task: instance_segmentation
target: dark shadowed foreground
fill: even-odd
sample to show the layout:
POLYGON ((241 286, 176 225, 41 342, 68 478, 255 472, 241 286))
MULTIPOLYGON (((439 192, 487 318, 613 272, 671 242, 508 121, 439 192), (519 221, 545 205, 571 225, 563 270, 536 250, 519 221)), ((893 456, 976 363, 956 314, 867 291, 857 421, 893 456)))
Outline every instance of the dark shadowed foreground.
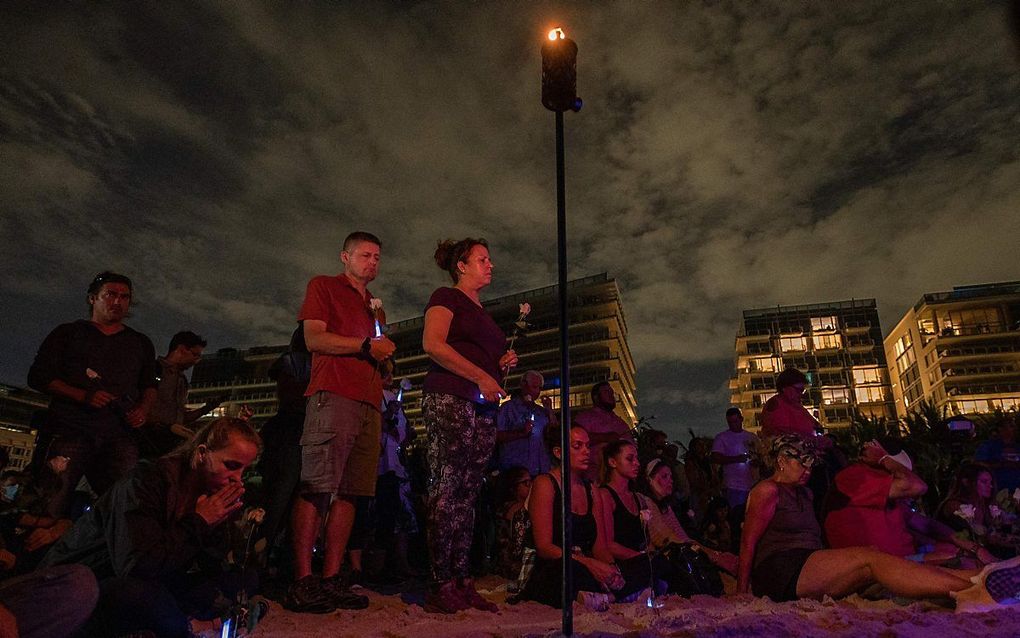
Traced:
MULTIPOLYGON (((575 605, 575 634, 579 636, 627 636, 631 638, 653 636, 761 636, 770 638, 824 636, 861 637, 878 635, 902 638, 1020 636, 1020 608, 1009 608, 977 614, 954 614, 951 609, 924 602, 902 606, 890 601, 868 601, 856 596, 842 601, 803 601, 777 604, 754 598, 712 598, 699 596, 692 600, 668 597, 659 612, 637 604, 615 605, 610 612, 595 613, 575 605)), ((270 614, 255 634, 260 638, 289 638, 319 636, 474 638, 524 636, 555 636, 559 632, 560 611, 534 603, 505 605, 502 581, 485 579, 479 582, 479 592, 500 604, 498 615, 468 609, 451 616, 425 613, 419 605, 406 605, 397 595, 385 596, 369 591, 371 606, 362 612, 340 611, 321 616, 291 614, 274 603, 270 614)))

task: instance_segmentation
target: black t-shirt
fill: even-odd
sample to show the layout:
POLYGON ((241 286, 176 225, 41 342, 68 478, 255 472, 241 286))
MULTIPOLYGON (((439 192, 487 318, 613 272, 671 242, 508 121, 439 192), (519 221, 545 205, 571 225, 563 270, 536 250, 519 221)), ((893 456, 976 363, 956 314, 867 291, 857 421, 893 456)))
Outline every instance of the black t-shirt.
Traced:
POLYGON ((47 387, 51 381, 58 380, 88 391, 104 390, 119 398, 101 410, 55 395, 50 404, 48 424, 56 432, 71 430, 101 433, 105 430, 127 427, 122 416, 137 403, 145 389, 157 386, 157 373, 154 346, 148 337, 126 326, 116 334, 106 335, 89 321, 81 320, 58 326, 46 338, 40 347, 28 375, 28 386, 43 392, 48 392, 47 387))

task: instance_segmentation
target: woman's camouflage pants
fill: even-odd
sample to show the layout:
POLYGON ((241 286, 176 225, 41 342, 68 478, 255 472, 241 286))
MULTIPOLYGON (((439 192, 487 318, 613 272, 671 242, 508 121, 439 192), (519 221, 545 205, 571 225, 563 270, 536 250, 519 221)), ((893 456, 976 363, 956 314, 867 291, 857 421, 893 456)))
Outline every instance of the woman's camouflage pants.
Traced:
POLYGON ((447 394, 426 393, 421 401, 428 445, 428 460, 431 472, 427 528, 433 578, 440 583, 456 578, 469 578, 469 557, 473 535, 475 503, 481 487, 485 468, 490 460, 495 444, 495 408, 483 412, 476 403, 447 394))

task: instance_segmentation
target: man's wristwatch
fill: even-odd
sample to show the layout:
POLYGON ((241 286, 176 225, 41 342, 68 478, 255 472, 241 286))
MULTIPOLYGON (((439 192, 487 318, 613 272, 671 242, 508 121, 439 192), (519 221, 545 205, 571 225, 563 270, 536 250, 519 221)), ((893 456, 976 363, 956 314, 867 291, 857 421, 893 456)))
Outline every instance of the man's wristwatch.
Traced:
POLYGON ((363 342, 362 341, 361 348, 361 352, 365 354, 370 354, 371 346, 371 338, 367 336, 363 342))

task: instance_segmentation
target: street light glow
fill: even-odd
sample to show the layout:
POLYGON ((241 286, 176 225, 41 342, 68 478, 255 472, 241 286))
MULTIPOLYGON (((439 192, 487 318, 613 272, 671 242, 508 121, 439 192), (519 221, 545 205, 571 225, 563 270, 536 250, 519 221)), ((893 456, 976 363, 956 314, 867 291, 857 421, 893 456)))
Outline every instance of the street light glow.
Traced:
POLYGON ((550 41, 554 41, 558 39, 565 39, 565 34, 561 28, 555 28, 549 32, 548 37, 550 41))

